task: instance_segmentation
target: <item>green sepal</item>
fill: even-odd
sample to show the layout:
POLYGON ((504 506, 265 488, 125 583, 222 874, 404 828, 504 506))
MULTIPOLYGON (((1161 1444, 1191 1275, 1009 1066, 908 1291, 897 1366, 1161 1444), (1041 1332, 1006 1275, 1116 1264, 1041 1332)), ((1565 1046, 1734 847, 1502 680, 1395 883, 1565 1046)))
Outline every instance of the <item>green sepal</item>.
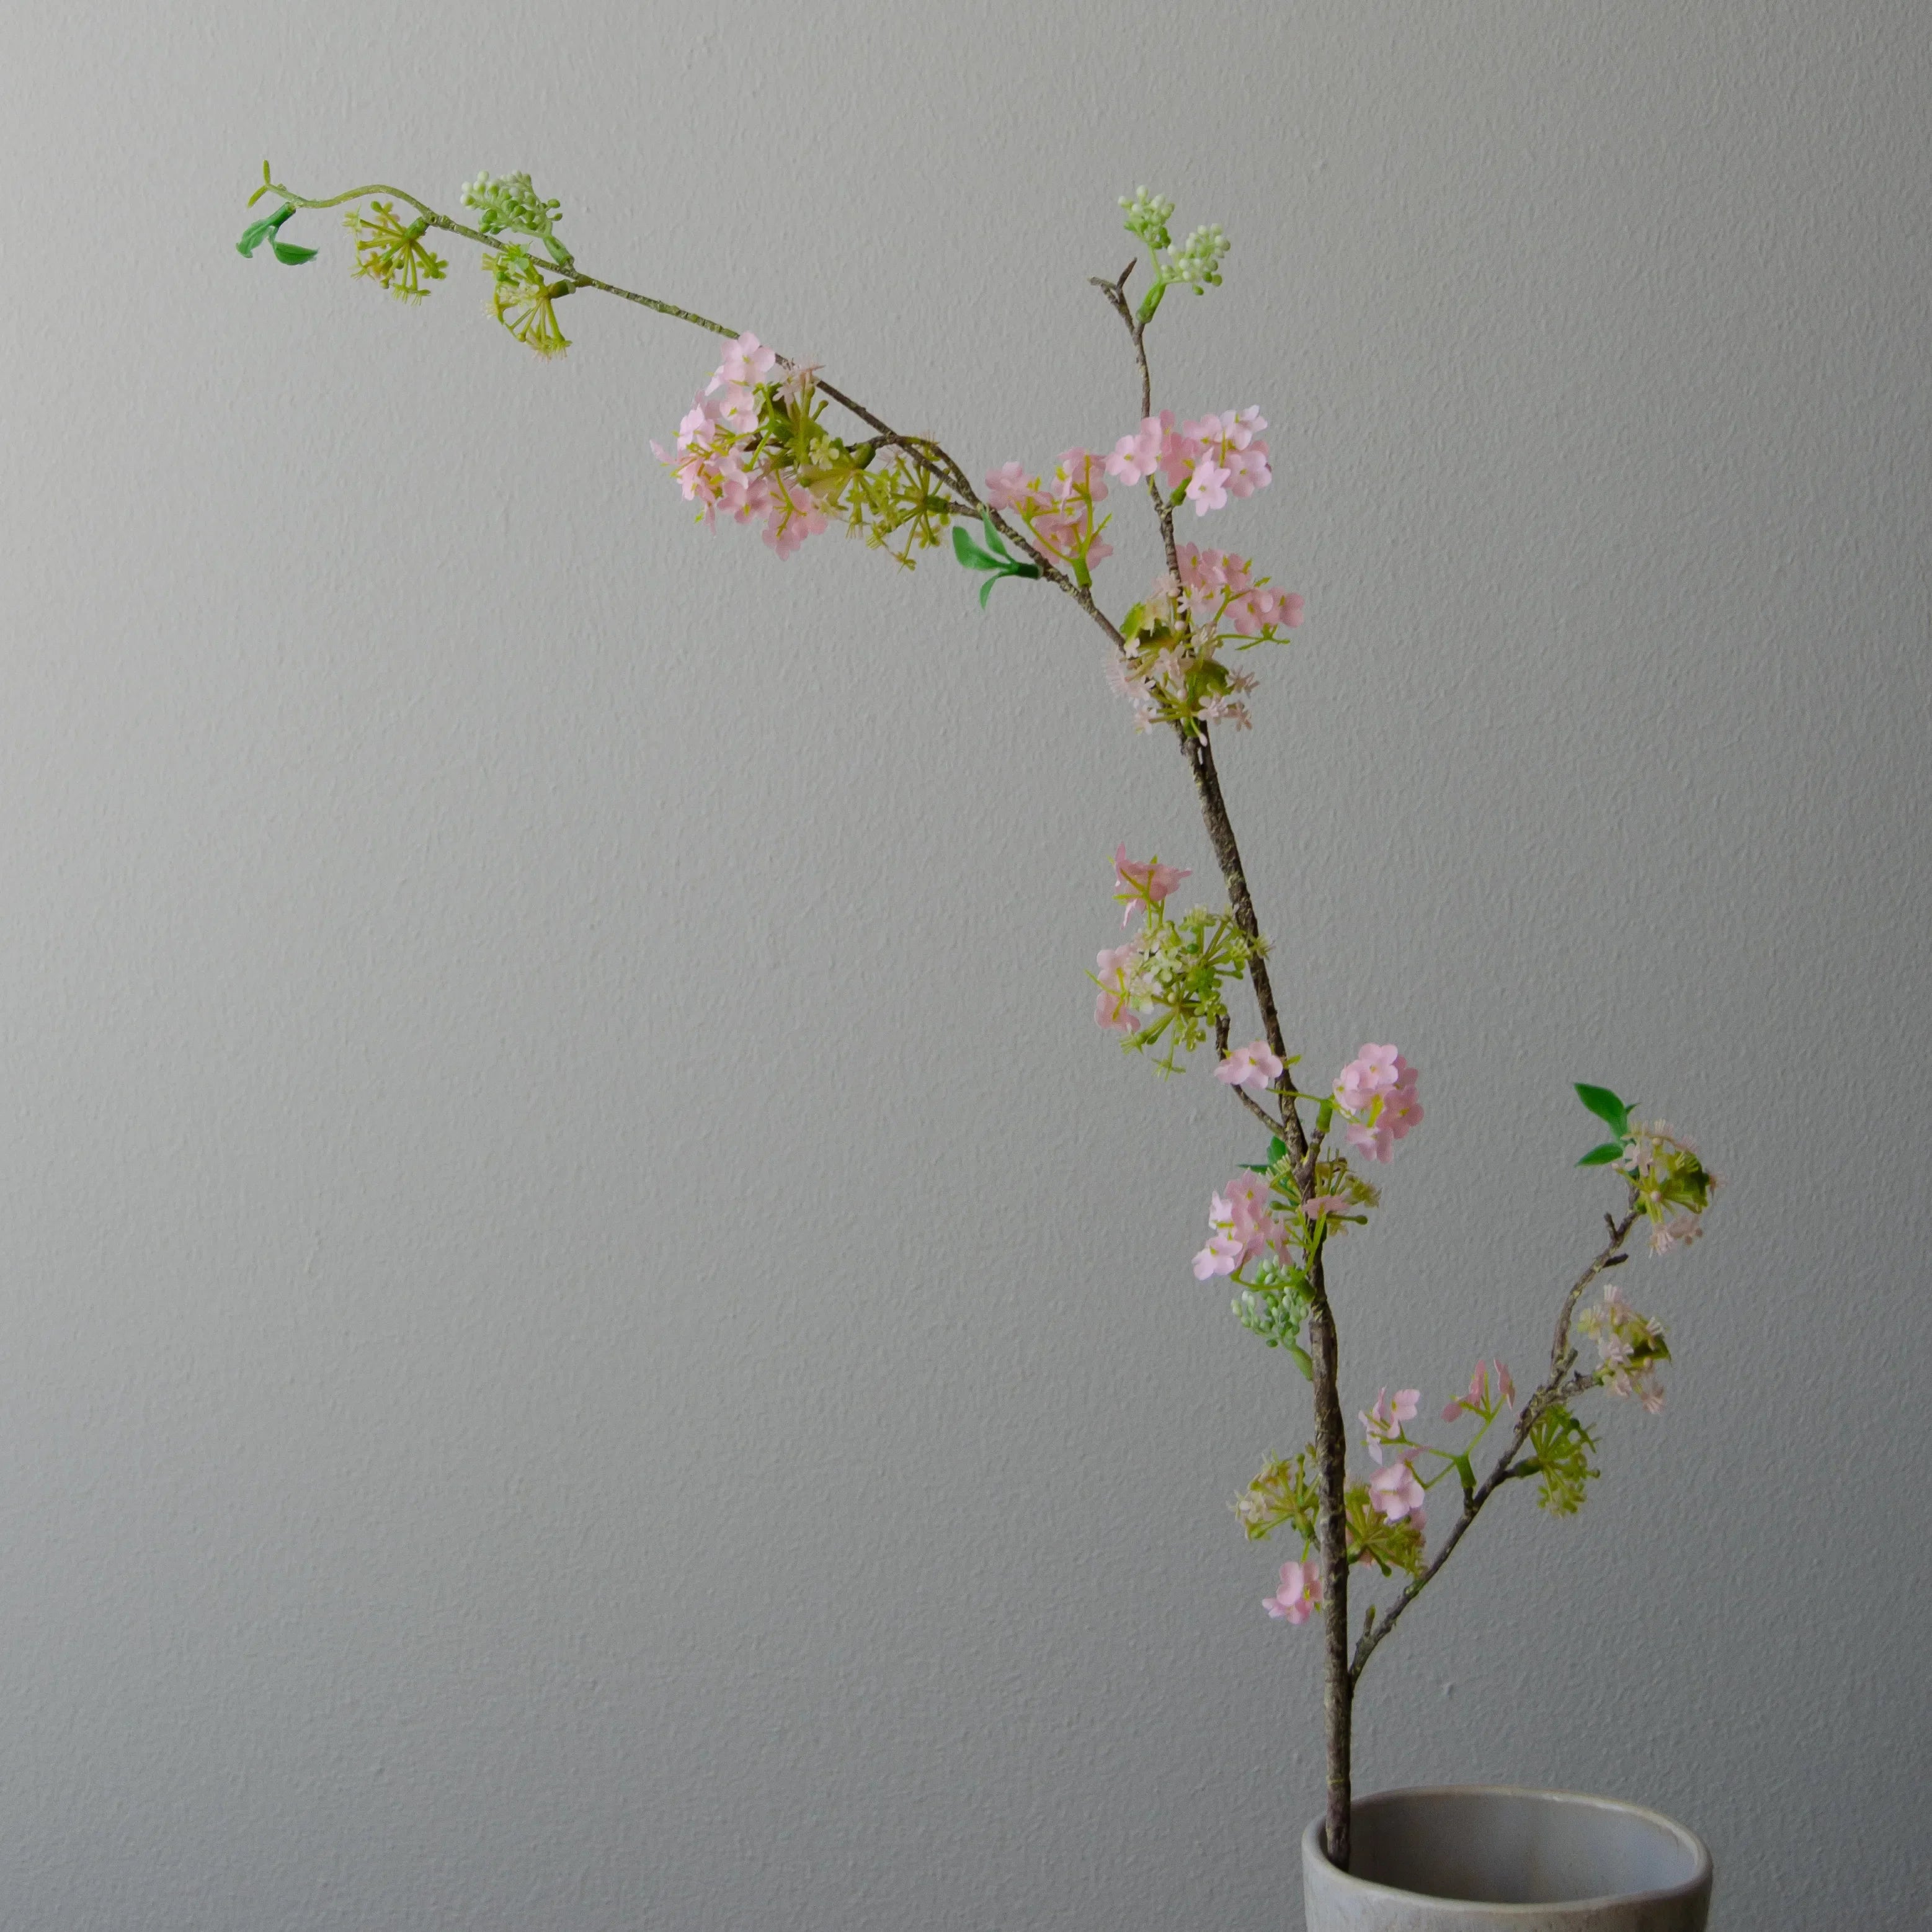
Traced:
POLYGON ((1627 1136, 1629 1128, 1629 1106, 1606 1088, 1577 1082, 1574 1089, 1581 1102, 1619 1136, 1627 1136))
POLYGON ((1621 1142, 1606 1142, 1592 1149, 1580 1158, 1576 1165, 1581 1168, 1606 1165, 1618 1159, 1624 1150, 1621 1142))

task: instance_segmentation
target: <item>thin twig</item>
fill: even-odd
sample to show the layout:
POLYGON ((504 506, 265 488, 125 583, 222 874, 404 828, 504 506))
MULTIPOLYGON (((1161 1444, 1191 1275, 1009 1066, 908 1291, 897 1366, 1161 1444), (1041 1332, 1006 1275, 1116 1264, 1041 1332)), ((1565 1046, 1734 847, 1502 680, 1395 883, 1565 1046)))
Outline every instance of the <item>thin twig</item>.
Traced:
POLYGON ((1536 1472, 1515 1462, 1515 1458, 1538 1421, 1552 1407, 1596 1387, 1595 1378, 1572 1375, 1576 1354, 1569 1331, 1576 1304, 1586 1288, 1599 1274, 1626 1258, 1620 1252, 1640 1212, 1634 1202, 1621 1220, 1610 1218, 1610 1240, 1568 1292, 1560 1307, 1551 1352, 1550 1374, 1522 1406, 1510 1440, 1485 1480, 1466 1497, 1463 1510, 1433 1558, 1407 1586, 1377 1624, 1365 1623, 1348 1672, 1352 1684, 1358 1682, 1369 1658, 1408 1607, 1442 1568, 1492 1494, 1504 1483, 1536 1472))

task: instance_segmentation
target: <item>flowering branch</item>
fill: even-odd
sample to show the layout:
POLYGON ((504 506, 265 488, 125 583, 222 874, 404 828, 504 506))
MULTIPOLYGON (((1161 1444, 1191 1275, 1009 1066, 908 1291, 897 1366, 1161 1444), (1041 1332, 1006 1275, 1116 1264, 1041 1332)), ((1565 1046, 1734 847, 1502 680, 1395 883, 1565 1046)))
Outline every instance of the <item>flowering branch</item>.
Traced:
POLYGON ((1214 728, 1246 728, 1254 676, 1229 660, 1258 644, 1283 643, 1304 615, 1301 598, 1275 590, 1246 558, 1178 541, 1175 518, 1184 506, 1198 519, 1271 482, 1266 421, 1251 406, 1181 422, 1155 407, 1146 332, 1169 288, 1218 286, 1228 242, 1218 226, 1199 226, 1178 246, 1168 232, 1173 204, 1144 190, 1121 202, 1126 229, 1145 244, 1149 284, 1136 304, 1126 295, 1136 262, 1097 286, 1125 327, 1139 377, 1140 422, 1106 454, 1077 447, 1034 471, 1016 460, 987 473, 980 488, 938 440, 902 432, 803 364, 711 318, 588 274, 556 234, 561 204, 538 196, 527 175, 480 176, 461 190, 472 226, 383 184, 310 200, 274 182, 267 164, 254 202, 276 194, 284 205, 245 230, 238 248, 298 266, 316 253, 281 238, 296 212, 349 205, 358 274, 408 302, 423 300, 446 270, 424 238, 435 229, 481 245, 496 316, 517 340, 548 358, 568 350, 555 304, 586 288, 614 296, 726 340, 722 360, 659 457, 702 521, 763 520, 764 542, 783 560, 836 518, 905 566, 950 536, 958 562, 981 574, 981 608, 1000 581, 1041 581, 1070 598, 1108 641, 1111 680, 1132 704, 1137 730, 1171 730, 1186 765, 1226 902, 1170 913, 1184 869, 1115 851, 1116 901, 1139 930, 1096 956, 1095 1021, 1170 1074, 1212 1036, 1217 1078, 1270 1136, 1264 1161, 1242 1168, 1211 1197, 1209 1239, 1192 1260, 1197 1280, 1228 1279, 1240 1324, 1294 1362, 1312 1385, 1313 1441, 1292 1460, 1270 1463, 1236 1506, 1250 1538, 1286 1526, 1301 1540, 1265 1610, 1296 1625, 1319 1613, 1324 1630, 1328 1856, 1344 1870, 1349 1862, 1352 1699, 1366 1661, 1454 1551, 1498 1487, 1534 1475, 1553 1513, 1574 1513, 1593 1477, 1591 1437, 1568 1404, 1593 1388, 1661 1406, 1655 1370, 1670 1355, 1662 1329, 1607 1286, 1600 1306, 1579 1310, 1590 1282, 1625 1263, 1624 1244, 1640 1216, 1660 1254, 1694 1240, 1718 1181, 1670 1128, 1631 1121, 1628 1106, 1602 1087, 1576 1090, 1612 1136, 1578 1164, 1611 1167, 1629 1190, 1622 1216, 1605 1216, 1609 1240, 1562 1302, 1546 1376, 1508 1425, 1508 1444, 1480 1483, 1472 1459, 1516 1397, 1502 1364, 1479 1362, 1468 1391, 1442 1412, 1479 1425, 1460 1449, 1412 1439, 1419 1390, 1382 1390, 1362 1418, 1374 1474, 1350 1481, 1327 1250, 1379 1208, 1380 1191, 1366 1177, 1422 1120, 1415 1070, 1394 1046, 1366 1042, 1324 1094, 1300 1084, 1270 975, 1269 956, 1216 766, 1214 728), (1166 565, 1148 596, 1114 619, 1095 598, 1093 572, 1111 556, 1109 484, 1145 493, 1166 565), (1381 1618, 1371 1605, 1350 1656, 1349 1573, 1356 1564, 1409 1579, 1381 1618), (1462 1507, 1432 1556, 1424 1544, 1426 1492, 1454 1478, 1462 1507), (1262 1036, 1234 1048, 1228 998, 1244 981, 1254 994, 1262 1036), (823 419, 833 403, 872 433, 848 441, 823 419), (1577 1370, 1572 1328, 1594 1339, 1601 1358, 1594 1372, 1577 1370))

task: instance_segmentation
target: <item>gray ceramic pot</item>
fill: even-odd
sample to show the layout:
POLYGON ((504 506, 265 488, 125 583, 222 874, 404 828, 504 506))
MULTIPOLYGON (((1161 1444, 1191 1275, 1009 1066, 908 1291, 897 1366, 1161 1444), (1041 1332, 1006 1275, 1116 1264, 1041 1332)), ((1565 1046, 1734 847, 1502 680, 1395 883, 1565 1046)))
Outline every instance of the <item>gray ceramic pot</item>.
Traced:
POLYGON ((1352 1810, 1351 1870, 1343 1874, 1330 1864, 1320 1846, 1321 1822, 1310 1825, 1301 1842, 1307 1932, 1704 1932, 1713 1874, 1708 1851, 1694 1834, 1654 1812, 1610 1800, 1552 1792, 1473 1786, 1389 1792, 1357 1799, 1352 1810))

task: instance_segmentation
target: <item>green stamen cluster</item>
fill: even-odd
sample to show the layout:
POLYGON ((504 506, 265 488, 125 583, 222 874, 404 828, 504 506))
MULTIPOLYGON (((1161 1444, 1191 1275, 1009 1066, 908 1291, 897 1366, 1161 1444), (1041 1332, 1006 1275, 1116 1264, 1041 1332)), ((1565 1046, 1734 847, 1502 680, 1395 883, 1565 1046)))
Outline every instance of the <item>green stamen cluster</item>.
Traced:
POLYGON ((1523 1473, 1539 1477, 1538 1506, 1559 1516, 1576 1514, 1585 1498, 1586 1483, 1601 1473, 1588 1462, 1588 1453, 1595 1445, 1589 1432, 1563 1404, 1552 1402, 1540 1413, 1531 1428, 1528 1440, 1533 1454, 1523 1466, 1523 1473))
POLYGON ((358 264, 352 274, 370 278, 400 301, 420 302, 428 292, 426 284, 444 278, 448 263, 423 245, 422 239, 429 224, 423 217, 406 225, 398 218, 392 204, 372 201, 367 211, 355 207, 344 211, 344 224, 355 238, 358 264))
POLYGON ((1262 949, 1241 932, 1232 913, 1196 907, 1178 920, 1170 920, 1152 907, 1133 969, 1136 1010, 1155 1017, 1122 1042, 1126 1050, 1142 1052, 1163 1040, 1165 1049, 1155 1064, 1165 1075, 1182 1071, 1177 1055, 1198 1048, 1227 1012, 1223 988, 1244 979, 1250 960, 1262 949))
POLYGON ((554 302, 571 292, 570 283, 549 280, 530 252, 518 244, 510 244, 498 252, 482 256, 481 266, 494 278, 489 305, 498 320, 517 338, 546 359, 564 354, 570 346, 554 315, 554 302))

